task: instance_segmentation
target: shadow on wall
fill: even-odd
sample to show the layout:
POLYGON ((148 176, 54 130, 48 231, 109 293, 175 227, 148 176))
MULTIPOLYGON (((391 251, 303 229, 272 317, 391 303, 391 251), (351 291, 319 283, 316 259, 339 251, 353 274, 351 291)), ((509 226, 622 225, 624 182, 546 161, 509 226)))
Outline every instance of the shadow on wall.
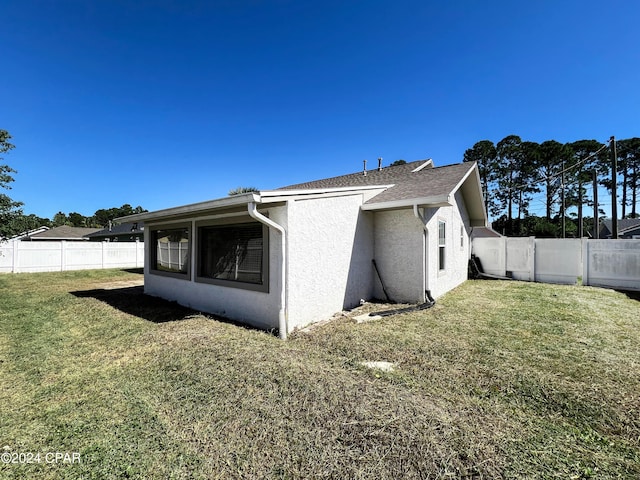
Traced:
POLYGON ((360 299, 372 300, 375 295, 374 282, 374 275, 372 260, 374 258, 373 237, 373 214, 360 211, 357 220, 350 260, 346 281, 345 290, 345 294, 343 300, 343 309, 350 309, 360 305, 360 299))

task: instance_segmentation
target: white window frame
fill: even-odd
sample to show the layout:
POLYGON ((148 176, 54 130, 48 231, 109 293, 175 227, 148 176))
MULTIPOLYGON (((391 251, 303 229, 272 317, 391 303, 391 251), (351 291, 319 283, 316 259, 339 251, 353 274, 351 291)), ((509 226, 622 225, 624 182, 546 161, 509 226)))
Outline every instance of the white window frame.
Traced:
POLYGON ((446 239, 447 221, 438 218, 438 272, 445 272, 447 264, 446 259, 446 239), (440 234, 442 229, 442 235, 440 234))

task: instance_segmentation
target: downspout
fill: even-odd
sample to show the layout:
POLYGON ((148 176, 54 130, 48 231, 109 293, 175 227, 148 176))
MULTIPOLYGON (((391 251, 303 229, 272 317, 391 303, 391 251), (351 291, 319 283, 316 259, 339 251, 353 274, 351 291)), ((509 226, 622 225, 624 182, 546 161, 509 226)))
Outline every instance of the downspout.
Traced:
POLYGON ((279 335, 282 340, 286 340, 287 336, 286 307, 286 234, 285 229, 281 226, 257 211, 255 202, 248 202, 248 212, 251 217, 264 224, 276 230, 280 233, 281 243, 281 250, 282 254, 281 259, 281 292, 280 305, 278 319, 278 323, 279 335))
POLYGON ((429 273, 427 263, 426 265, 429 246, 428 242, 429 240, 429 234, 427 226, 427 221, 421 213, 418 207, 418 204, 413 204, 413 211, 415 216, 421 223, 423 227, 424 233, 424 242, 425 248, 424 252, 425 258, 423 262, 423 272, 424 284, 423 286, 425 294, 425 301, 436 303, 431 296, 428 283, 428 277, 429 273))

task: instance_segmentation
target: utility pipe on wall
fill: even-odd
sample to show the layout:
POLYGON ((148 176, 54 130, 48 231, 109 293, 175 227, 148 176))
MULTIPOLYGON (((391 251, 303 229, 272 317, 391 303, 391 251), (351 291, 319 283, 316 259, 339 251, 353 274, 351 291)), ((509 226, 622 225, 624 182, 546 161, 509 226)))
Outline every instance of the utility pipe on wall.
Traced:
POLYGON ((282 254, 281 259, 281 292, 280 305, 278 319, 278 323, 279 335, 281 339, 286 340, 287 336, 286 305, 286 234, 285 229, 281 226, 257 211, 255 202, 248 202, 248 212, 251 217, 264 224, 276 230, 280 233, 281 241, 281 250, 282 254))

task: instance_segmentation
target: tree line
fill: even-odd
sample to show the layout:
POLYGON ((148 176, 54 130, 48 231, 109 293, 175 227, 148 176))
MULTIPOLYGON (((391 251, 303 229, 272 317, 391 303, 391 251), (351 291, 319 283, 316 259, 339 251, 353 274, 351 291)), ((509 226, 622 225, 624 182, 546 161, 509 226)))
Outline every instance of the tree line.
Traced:
MULTIPOLYGON (((592 208, 594 203, 592 186, 595 177, 596 185, 605 187, 611 196, 613 187, 618 194, 618 211, 622 218, 635 218, 639 216, 638 203, 640 191, 640 138, 617 140, 605 144, 595 140, 583 140, 567 143, 550 140, 539 143, 522 140, 518 135, 509 135, 495 144, 489 140, 481 140, 464 152, 463 162, 474 161, 478 163, 487 213, 496 219, 492 226, 501 233, 512 236, 533 235, 540 237, 583 236, 594 230, 593 217, 583 217, 584 206, 592 208), (539 194, 542 198, 545 216, 532 215, 532 201, 539 201, 539 194), (612 181, 611 170, 614 156, 612 152, 614 142, 618 174, 616 179, 612 181)), ((600 205, 608 203, 607 199, 598 199, 598 212, 603 215, 600 205)))
MULTIPOLYGON (((103 228, 108 226, 109 222, 116 218, 147 211, 140 206, 134 207, 128 204, 112 208, 97 210, 92 216, 85 216, 76 212, 65 213, 61 212, 56 213, 52 219, 40 217, 33 214, 26 215, 23 210, 23 203, 12 199, 6 194, 0 192, 0 239, 9 238, 15 235, 44 226, 53 227, 65 225, 77 227, 86 227, 103 228)), ((18 172, 2 162, 4 157, 0 156, 0 190, 11 190, 11 184, 14 180, 13 174, 18 172)), ((0 155, 11 151, 15 146, 10 142, 11 136, 8 131, 0 129, 0 155)))

